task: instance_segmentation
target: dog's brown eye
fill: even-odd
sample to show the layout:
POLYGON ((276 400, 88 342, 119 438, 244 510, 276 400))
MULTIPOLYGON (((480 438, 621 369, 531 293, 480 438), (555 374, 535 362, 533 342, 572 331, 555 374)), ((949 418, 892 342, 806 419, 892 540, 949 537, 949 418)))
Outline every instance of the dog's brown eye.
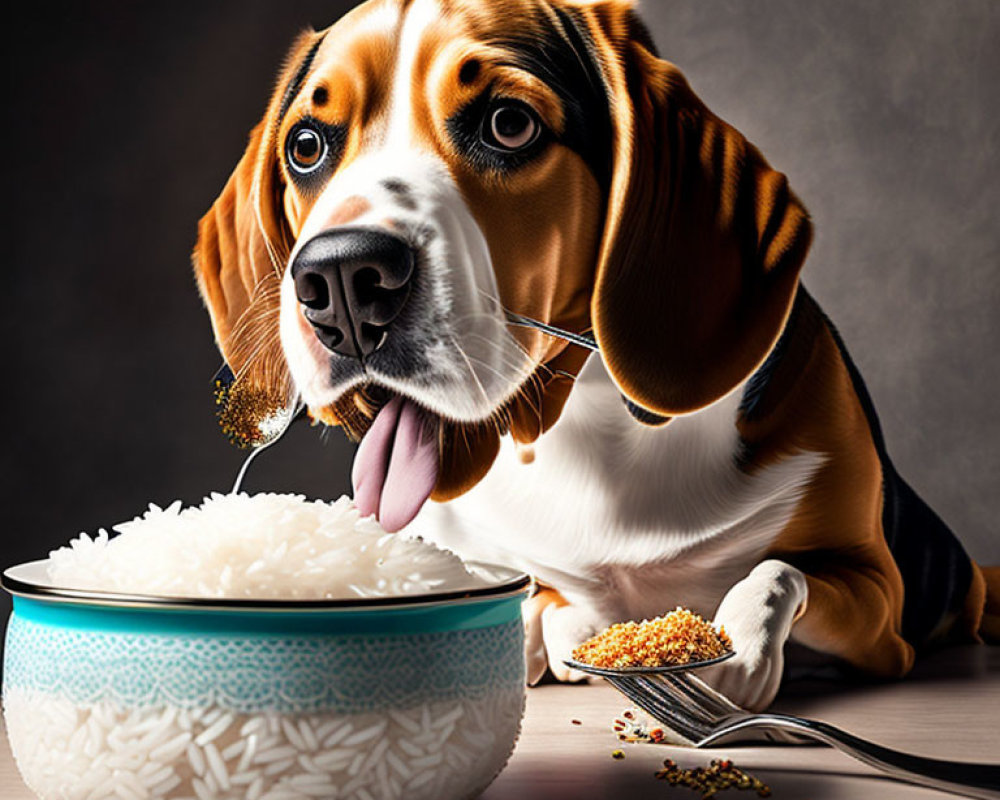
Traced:
POLYGON ((326 154, 326 146, 325 141, 318 131, 308 127, 300 127, 291 134, 288 146, 288 159, 291 167, 300 174, 305 174, 313 171, 321 164, 326 154))
POLYGON ((512 152, 522 150, 534 142, 540 131, 540 123, 529 109, 519 104, 497 106, 489 113, 484 130, 484 142, 491 147, 512 152))

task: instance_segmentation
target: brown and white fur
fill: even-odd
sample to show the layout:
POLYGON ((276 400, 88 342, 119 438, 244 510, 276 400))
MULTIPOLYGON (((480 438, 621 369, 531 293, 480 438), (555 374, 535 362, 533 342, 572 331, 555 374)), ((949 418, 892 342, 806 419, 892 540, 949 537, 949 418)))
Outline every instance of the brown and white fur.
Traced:
POLYGON ((548 666, 560 679, 573 678, 561 662, 578 642, 606 625, 687 606, 725 625, 738 654, 708 678, 742 706, 765 707, 777 692, 788 640, 874 676, 900 676, 910 670, 916 650, 933 642, 1000 634, 999 575, 979 569, 891 468, 867 393, 832 326, 797 280, 812 232, 802 203, 751 144, 702 105, 675 67, 661 60, 627 0, 371 0, 326 31, 305 34, 295 45, 268 108, 229 184, 200 226, 195 269, 219 345, 238 379, 276 384, 303 397, 313 418, 362 434, 388 391, 419 407, 438 437, 439 461, 433 499, 407 528, 469 557, 518 566, 549 586, 526 605, 530 679, 537 680, 548 666), (315 235, 346 225, 393 232, 418 253, 413 290, 381 349, 361 363, 326 350, 303 317, 288 266, 315 235), (513 156, 482 151, 477 111, 510 101, 531 109, 542 129, 538 143, 513 156), (304 181, 288 165, 288 135, 304 120, 320 120, 331 137, 322 172, 304 181), (505 310, 596 337, 602 356, 506 324, 505 310), (897 521, 918 520, 909 531, 886 530, 888 508, 897 521))

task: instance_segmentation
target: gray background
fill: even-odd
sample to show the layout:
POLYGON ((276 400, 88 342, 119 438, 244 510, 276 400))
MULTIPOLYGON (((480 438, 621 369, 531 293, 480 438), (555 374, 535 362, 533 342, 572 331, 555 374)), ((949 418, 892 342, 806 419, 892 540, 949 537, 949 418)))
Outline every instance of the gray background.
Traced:
MULTIPOLYGON (((195 501, 210 490, 228 488, 242 457, 216 432, 209 381, 220 362, 189 269, 196 222, 221 189, 264 105, 286 47, 306 23, 324 27, 352 3, 232 1, 205 4, 105 2, 88 6, 46 4, 7 30, 3 77, 3 265, 0 350, 4 377, 0 567, 40 557, 77 533, 131 517, 148 502, 195 501)), ((642 8, 666 57, 680 66, 707 105, 741 130, 785 173, 814 216, 817 234, 804 279, 840 329, 870 386, 898 466, 982 561, 1000 563, 1000 416, 996 412, 1000 354, 996 346, 1000 303, 1000 86, 1000 5, 992 0, 753 0, 648 0, 642 8)), ((249 489, 293 490, 330 498, 348 490, 351 448, 335 430, 325 437, 301 424, 289 441, 265 456, 251 474, 249 489)))

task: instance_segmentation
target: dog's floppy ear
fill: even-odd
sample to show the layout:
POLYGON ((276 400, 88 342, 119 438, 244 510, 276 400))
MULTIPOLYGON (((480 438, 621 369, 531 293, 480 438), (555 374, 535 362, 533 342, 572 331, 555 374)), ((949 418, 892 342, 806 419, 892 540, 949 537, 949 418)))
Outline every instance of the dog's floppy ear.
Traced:
POLYGON ((757 149, 703 105, 676 67, 656 57, 650 36, 625 1, 605 0, 577 8, 588 20, 610 99, 614 137, 612 182, 592 304, 593 327, 609 371, 624 396, 643 409, 667 417, 699 410, 732 390, 761 364, 781 333, 796 292, 798 275, 812 236, 806 210, 790 190, 784 176, 771 168, 757 149))
POLYGON ((278 162, 278 145, 276 139, 281 118, 308 70, 323 35, 309 31, 298 38, 289 55, 263 119, 251 132, 246 150, 217 200, 200 221, 193 259, 198 286, 210 314, 217 344, 234 373, 240 375, 259 352, 258 341, 251 329, 261 325, 269 314, 277 314, 280 280, 291 246, 291 238, 283 211, 283 184, 278 162))

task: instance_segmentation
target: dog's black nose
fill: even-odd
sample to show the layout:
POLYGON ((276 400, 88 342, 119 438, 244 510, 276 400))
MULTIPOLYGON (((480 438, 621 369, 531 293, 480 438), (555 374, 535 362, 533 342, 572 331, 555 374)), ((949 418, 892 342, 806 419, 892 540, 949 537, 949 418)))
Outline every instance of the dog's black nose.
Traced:
POLYGON ((385 342, 388 327, 401 311, 408 297, 415 259, 413 250, 400 238, 388 233, 369 229, 340 228, 330 230, 313 237, 300 249, 291 266, 296 295, 320 342, 330 350, 349 357, 362 358, 376 351, 385 342))

